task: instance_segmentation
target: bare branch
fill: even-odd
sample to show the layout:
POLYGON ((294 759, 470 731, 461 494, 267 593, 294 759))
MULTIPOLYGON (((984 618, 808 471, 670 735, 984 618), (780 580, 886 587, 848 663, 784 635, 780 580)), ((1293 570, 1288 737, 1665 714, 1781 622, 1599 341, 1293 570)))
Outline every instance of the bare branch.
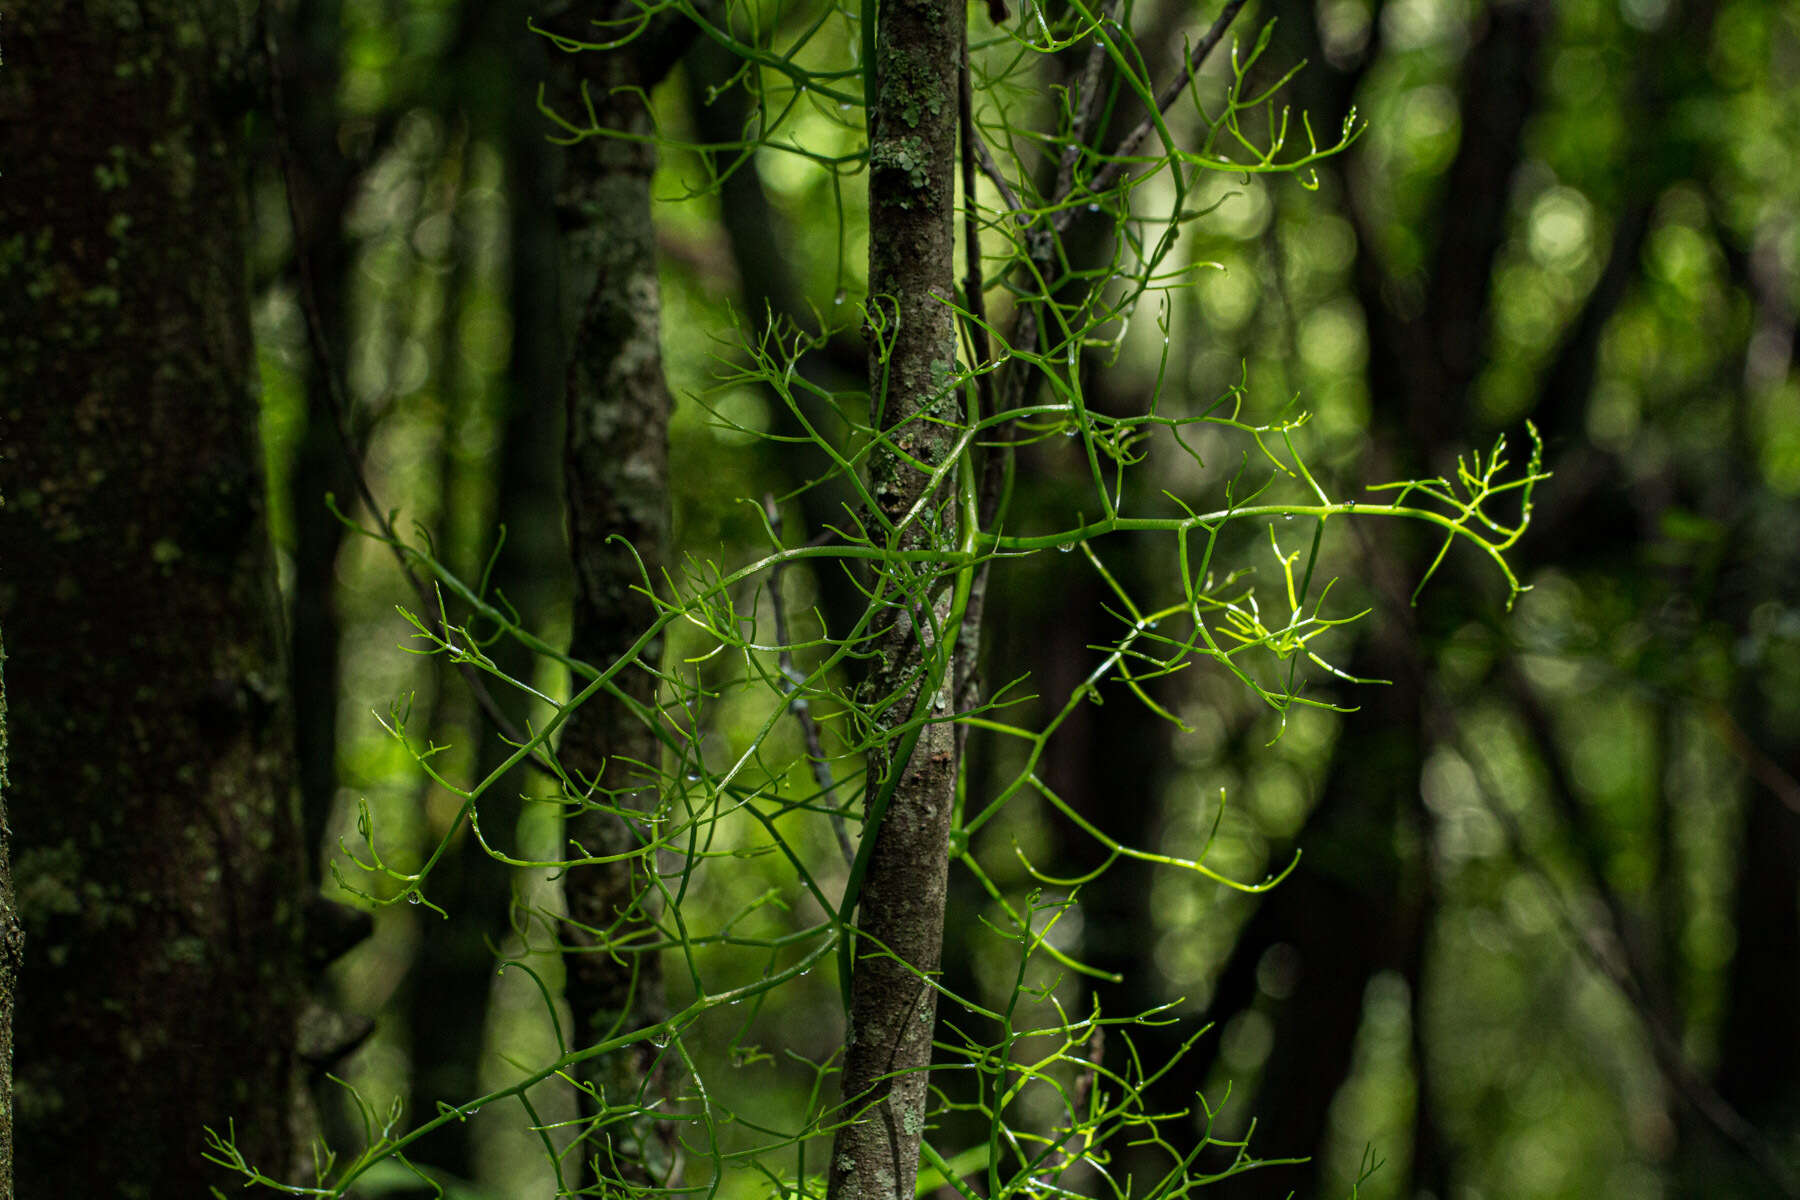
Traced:
MULTIPOLYGON (((1210 28, 1191 49, 1182 72, 1156 95, 1157 114, 1166 113, 1187 87, 1206 59, 1223 38, 1232 22, 1244 6, 1246 0, 1228 0, 1210 28)), ((1153 118, 1148 115, 1124 136, 1109 156, 1110 160, 1087 186, 1091 192, 1104 193, 1119 181, 1127 168, 1126 160, 1155 126, 1153 118)), ((1059 190, 1055 198, 1059 202, 1073 192, 1073 182, 1070 178, 1066 190, 1059 190)), ((1058 218, 1059 229, 1066 224, 1073 210, 1065 210, 1058 218)))
MULTIPOLYGON (((780 584, 787 563, 783 559, 771 567, 768 588, 779 647, 778 664, 783 694, 790 697, 789 710, 795 717, 801 729, 813 778, 822 796, 835 805, 836 783, 826 762, 816 721, 811 712, 808 698, 796 694, 799 675, 794 665, 780 584)), ((834 806, 829 813, 842 858, 848 864, 854 862, 855 853, 842 812, 834 806)), ((763 504, 771 528, 779 540, 783 518, 772 493, 765 493, 763 504)))

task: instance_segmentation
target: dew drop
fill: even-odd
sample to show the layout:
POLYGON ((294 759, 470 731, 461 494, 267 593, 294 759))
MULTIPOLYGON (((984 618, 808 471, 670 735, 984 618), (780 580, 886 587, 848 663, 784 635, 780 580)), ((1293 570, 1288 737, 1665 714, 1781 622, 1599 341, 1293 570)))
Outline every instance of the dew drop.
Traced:
POLYGON ((835 293, 833 301, 834 305, 842 305, 846 299, 846 293, 842 288, 835 293))
POLYGON ((1099 205, 1096 203, 1089 203, 1087 206, 1087 210, 1091 213, 1095 213, 1099 212, 1099 205))
POLYGON ((1057 548, 1060 553, 1070 553, 1074 548, 1073 544, 1060 544, 1057 548))
POLYGON ((409 892, 407 895, 407 903, 415 905, 421 903, 421 896, 416 892, 409 892))

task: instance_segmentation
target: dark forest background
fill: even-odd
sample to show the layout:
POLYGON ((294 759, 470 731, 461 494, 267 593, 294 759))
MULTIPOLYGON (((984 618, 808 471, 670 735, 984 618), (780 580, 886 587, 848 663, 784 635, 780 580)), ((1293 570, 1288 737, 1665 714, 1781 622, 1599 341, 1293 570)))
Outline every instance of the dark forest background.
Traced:
MULTIPOLYGON (((1362 1197, 1755 1197, 1800 1193, 1800 390, 1793 357, 1800 288, 1800 11, 1774 0, 1258 0, 1238 20, 1240 38, 1274 21, 1269 72, 1306 60, 1290 97, 1324 131, 1354 107, 1369 129, 1306 190, 1287 178, 1222 177, 1179 253, 1222 266, 1173 296, 1169 394, 1198 403, 1242 381, 1264 414, 1299 396, 1314 464, 1335 486, 1453 470, 1457 454, 1536 424, 1553 477, 1513 561, 1530 590, 1509 615, 1485 565, 1455 558, 1414 606, 1408 596, 1436 547, 1407 530, 1363 526, 1330 560, 1350 607, 1375 611, 1334 649, 1348 672, 1392 681, 1346 695, 1358 711, 1275 716, 1227 680, 1192 671, 1157 682, 1182 730, 1125 701, 1080 707, 1050 746, 1045 779, 1125 843, 1197 852, 1223 787, 1231 799, 1209 862, 1247 877, 1305 854, 1282 887, 1252 898, 1149 867, 1119 867, 1084 891, 1064 948, 1123 979, 1095 986, 1107 1010, 1183 1016, 1134 1035, 1147 1061, 1171 1055, 1203 1020, 1215 1025, 1151 1099, 1164 1112, 1230 1091, 1215 1133, 1254 1129, 1261 1154, 1312 1159, 1229 1181, 1222 1196, 1347 1196, 1369 1146, 1383 1162, 1362 1197)), ((459 811, 376 722, 399 694, 455 770, 498 761, 503 748, 454 671, 404 652, 395 604, 418 606, 384 547, 345 528, 357 494, 326 392, 335 371, 372 492, 461 574, 479 576, 505 527, 493 579, 546 642, 568 643, 572 586, 564 527, 564 154, 536 100, 553 53, 517 0, 297 0, 263 14, 286 89, 284 123, 272 119, 259 31, 245 59, 215 53, 217 16, 164 12, 71 14, 49 2, 0 26, 0 456, 0 626, 6 638, 13 873, 25 932, 15 1068, 21 1195, 195 1195, 113 1180, 176 1178, 200 1150, 172 1094, 226 1096, 245 1126, 309 1104, 334 1138, 363 1136, 329 1070, 385 1113, 478 1094, 545 1050, 537 988, 494 967, 555 892, 546 873, 508 870, 463 837, 432 877, 431 903, 380 908, 367 927, 331 897, 364 804, 400 857, 432 845, 459 811), (228 828, 291 736, 299 820, 214 859, 194 847, 191 791, 212 789, 208 820, 228 828), (199 1043, 141 1037, 91 996, 98 977, 141 991, 181 978, 170 1007, 213 1035, 199 1043), (243 1090, 276 1025, 303 1013, 320 1025, 301 1098, 243 1090), (201 153, 162 184, 148 114, 181 110, 195 125, 246 134, 243 157, 201 153), (134 197, 105 221, 55 235, 78 268, 41 274, 40 226, 96 191, 134 197), (238 942, 228 964, 189 979, 147 944, 217 926, 238 942), (200 883, 225 875, 231 895, 313 915, 274 949, 200 883), (265 504, 279 598, 260 590, 244 523, 265 504), (112 486, 141 499, 107 534, 95 516, 112 486), (194 545, 132 541, 159 522, 200 532, 194 545), (241 389, 260 382, 260 476, 241 389), (197 602, 170 581, 185 571, 212 582, 197 602), (251 662, 267 691, 220 684, 251 662), (174 423, 148 393, 192 405, 174 423)), ((673 547, 739 562, 763 543, 754 499, 797 482, 767 394, 713 383, 732 321, 842 302, 836 199, 817 173, 770 154, 714 184, 717 163, 672 145, 652 181, 671 414, 673 547)), ((1045 554, 989 598, 991 680, 1033 671, 1041 695, 1065 696, 1110 636, 1104 584, 1045 554)), ((513 1110, 484 1112, 433 1137, 418 1154, 465 1198, 543 1195, 543 1151, 513 1110)), ((738 139, 732 59, 704 40, 686 49, 652 97, 660 132, 689 145, 738 139)), ((1017 808, 1001 833, 1071 876, 1102 853, 1054 813, 1017 808)), ((1159 356, 1135 343, 1088 385, 1095 405, 1126 412, 1150 392, 1159 356)), ((1086 467, 1051 438, 1020 459, 1020 505, 1050 504, 1086 467)), ((948 976, 992 995, 1010 985, 968 922, 949 931, 948 976)), ((1146 0, 1134 12, 1145 44, 1174 46, 1212 13, 1146 0)), ((812 1048, 834 999, 826 986, 789 995, 792 1045, 812 1048)), ((548 857, 559 834, 540 809, 482 812, 548 857)), ((515 658, 547 694, 567 694, 561 671, 515 658)), ((1186 480, 1151 463, 1135 486, 1180 489, 1186 480)), ((1153 580, 1152 544, 1112 566, 1153 580)), ((1006 768, 972 741, 971 773, 1006 768)))

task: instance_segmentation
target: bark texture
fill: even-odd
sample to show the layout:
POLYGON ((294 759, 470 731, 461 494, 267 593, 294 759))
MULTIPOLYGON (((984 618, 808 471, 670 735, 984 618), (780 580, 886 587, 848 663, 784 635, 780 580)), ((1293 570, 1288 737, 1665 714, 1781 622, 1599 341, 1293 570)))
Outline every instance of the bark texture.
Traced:
POLYGON ((301 861, 266 530, 245 269, 244 12, 230 3, 99 6, 48 0, 7 16, 0 123, 7 131, 0 217, 0 614, 11 637, 11 810, 20 914, 29 933, 17 1016, 17 1183, 23 1195, 191 1199, 231 1180, 202 1160, 203 1128, 234 1122, 239 1147, 265 1169, 286 1169, 299 962, 295 937, 301 861))
MULTIPOLYGON (((557 207, 564 235, 565 324, 569 345, 564 464, 567 513, 575 591, 570 650, 574 657, 602 667, 615 661, 657 617, 653 604, 639 591, 645 569, 658 580, 668 540, 668 396, 660 349, 660 294, 649 193, 656 158, 650 144, 597 136, 576 145, 566 154, 557 207)), ((582 1046, 661 1019, 666 1013, 660 960, 654 952, 633 952, 656 934, 644 872, 655 863, 627 858, 613 864, 577 868, 566 875, 565 990, 582 1046)), ((666 74, 690 33, 657 27, 622 52, 553 53, 551 104, 569 120, 585 121, 584 84, 600 126, 644 135, 651 127, 641 96, 666 74)), ((660 743, 622 701, 600 694, 577 711, 565 726, 559 752, 562 764, 602 804, 649 810, 656 804, 660 743)), ((586 1178, 640 1184, 666 1182, 676 1169, 673 1136, 647 1116, 607 1126, 604 1141, 586 1146, 583 1158, 599 1167, 586 1178)), ((648 1046, 582 1064, 581 1078, 613 1104, 654 1099, 656 1048, 648 1046)), ((565 831, 570 855, 620 855, 642 844, 627 820, 591 807, 569 816, 565 831)), ((647 669, 631 669, 618 676, 619 686, 640 705, 655 703, 655 680, 647 669)), ((571 37, 593 36, 593 25, 565 14, 545 25, 571 37)), ((637 11, 625 2, 583 18, 637 11)), ((660 641, 646 651, 650 669, 659 666, 660 641)))
MULTIPOLYGON (((904 0, 880 8, 876 102, 870 116, 870 393, 876 419, 889 440, 871 458, 871 484, 883 517, 896 526, 925 493, 927 467, 947 458, 959 420, 959 394, 947 384, 954 367, 952 220, 958 65, 964 7, 948 0, 904 0)), ((930 725, 920 734, 884 816, 866 826, 862 836, 875 838, 861 895, 842 1086, 849 1122, 835 1136, 828 1186, 831 1200, 875 1200, 913 1196, 925 1116, 937 994, 920 976, 937 974, 941 960, 948 860, 947 843, 957 769, 953 726, 930 725)), ((864 695, 881 707, 880 724, 891 730, 910 716, 926 664, 939 655, 923 604, 947 616, 947 588, 902 580, 908 564, 889 563, 890 580, 864 695)), ((914 520, 900 536, 900 549, 954 548, 957 510, 951 495, 933 498, 934 520, 914 520)), ((871 753, 867 797, 877 796, 891 764, 882 753, 871 753)), ((933 705, 941 712, 948 706, 954 674, 945 670, 933 705)))

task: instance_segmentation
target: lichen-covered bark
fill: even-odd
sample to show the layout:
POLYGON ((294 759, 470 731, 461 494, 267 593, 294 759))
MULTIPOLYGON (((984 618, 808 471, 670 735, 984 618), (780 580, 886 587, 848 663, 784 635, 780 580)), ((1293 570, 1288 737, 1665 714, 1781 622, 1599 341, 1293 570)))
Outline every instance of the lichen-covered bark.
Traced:
MULTIPOLYGON (((620 657, 657 615, 640 591, 645 567, 658 580, 669 531, 667 450, 670 403, 660 352, 660 294, 649 200, 655 153, 649 144, 597 136, 573 146, 565 158, 559 197, 569 355, 566 391, 565 490, 575 590, 570 651, 577 658, 604 667, 620 657)), ((659 1020, 666 1014, 660 958, 633 950, 653 932, 645 874, 655 863, 627 858, 614 864, 575 868, 566 875, 565 988, 580 1045, 659 1020), (595 951, 611 943, 624 952, 595 951)), ((659 742, 622 702, 601 694, 578 710, 564 727, 558 755, 572 777, 597 786, 592 798, 609 805, 647 809, 656 803, 659 742)), ((651 129, 640 95, 664 76, 683 37, 659 26, 622 52, 553 53, 551 103, 566 117, 585 120, 579 85, 585 80, 600 125, 641 134, 651 129)), ((635 1184, 666 1182, 675 1168, 672 1133, 646 1118, 612 1125, 582 1155, 600 1168, 586 1180, 614 1178, 635 1184)), ((581 1077, 614 1104, 657 1095, 654 1046, 584 1062, 581 1077)), ((565 830, 570 855, 620 855, 642 844, 624 819, 591 807, 569 816, 565 830)), ((542 23, 577 38, 596 36, 590 21, 610 14, 583 9, 542 23)), ((617 682, 639 704, 654 703, 655 680, 646 669, 630 669, 617 682)), ((649 649, 647 667, 656 667, 659 644, 649 649)), ((620 14, 637 11, 622 0, 620 14)))
POLYGON ((24 943, 24 932, 17 912, 10 861, 12 837, 6 809, 6 790, 8 782, 7 711, 4 672, 5 655, 4 642, 0 638, 0 1200, 13 1200, 13 1112, 12 1089, 14 1007, 24 943))
POLYGON ((241 87, 243 13, 228 3, 97 6, 45 0, 7 15, 0 126, 6 129, 0 215, 0 611, 10 641, 10 806, 18 903, 28 936, 16 1017, 17 1184, 22 1195, 193 1199, 230 1180, 202 1160, 203 1126, 234 1127, 250 1159, 285 1170, 298 963, 294 933, 300 863, 257 430, 245 260, 241 87))
MULTIPOLYGON (((870 322, 884 331, 870 340, 871 397, 889 444, 871 456, 871 484, 884 516, 896 524, 921 499, 928 477, 916 466, 945 460, 959 419, 957 392, 946 386, 954 366, 952 222, 958 63, 964 5, 946 0, 900 0, 880 6, 876 100, 870 121, 870 322)), ((835 1137, 828 1183, 831 1200, 911 1200, 925 1119, 936 994, 922 979, 940 968, 948 864, 947 841, 957 767, 952 726, 931 724, 921 733, 883 818, 863 831, 875 840, 861 894, 850 1018, 841 1084, 850 1122, 835 1137)), ((924 613, 902 604, 883 612, 865 693, 871 700, 899 696, 882 717, 890 729, 912 712, 922 663, 939 655, 924 613)), ((956 505, 942 495, 935 500, 935 521, 914 521, 902 536, 902 548, 955 547, 956 505)), ((890 764, 872 754, 867 795, 875 796, 890 764)), ((949 702, 953 673, 945 670, 933 704, 941 712, 949 702)), ((948 594, 941 584, 926 600, 943 617, 948 611, 948 594)))

